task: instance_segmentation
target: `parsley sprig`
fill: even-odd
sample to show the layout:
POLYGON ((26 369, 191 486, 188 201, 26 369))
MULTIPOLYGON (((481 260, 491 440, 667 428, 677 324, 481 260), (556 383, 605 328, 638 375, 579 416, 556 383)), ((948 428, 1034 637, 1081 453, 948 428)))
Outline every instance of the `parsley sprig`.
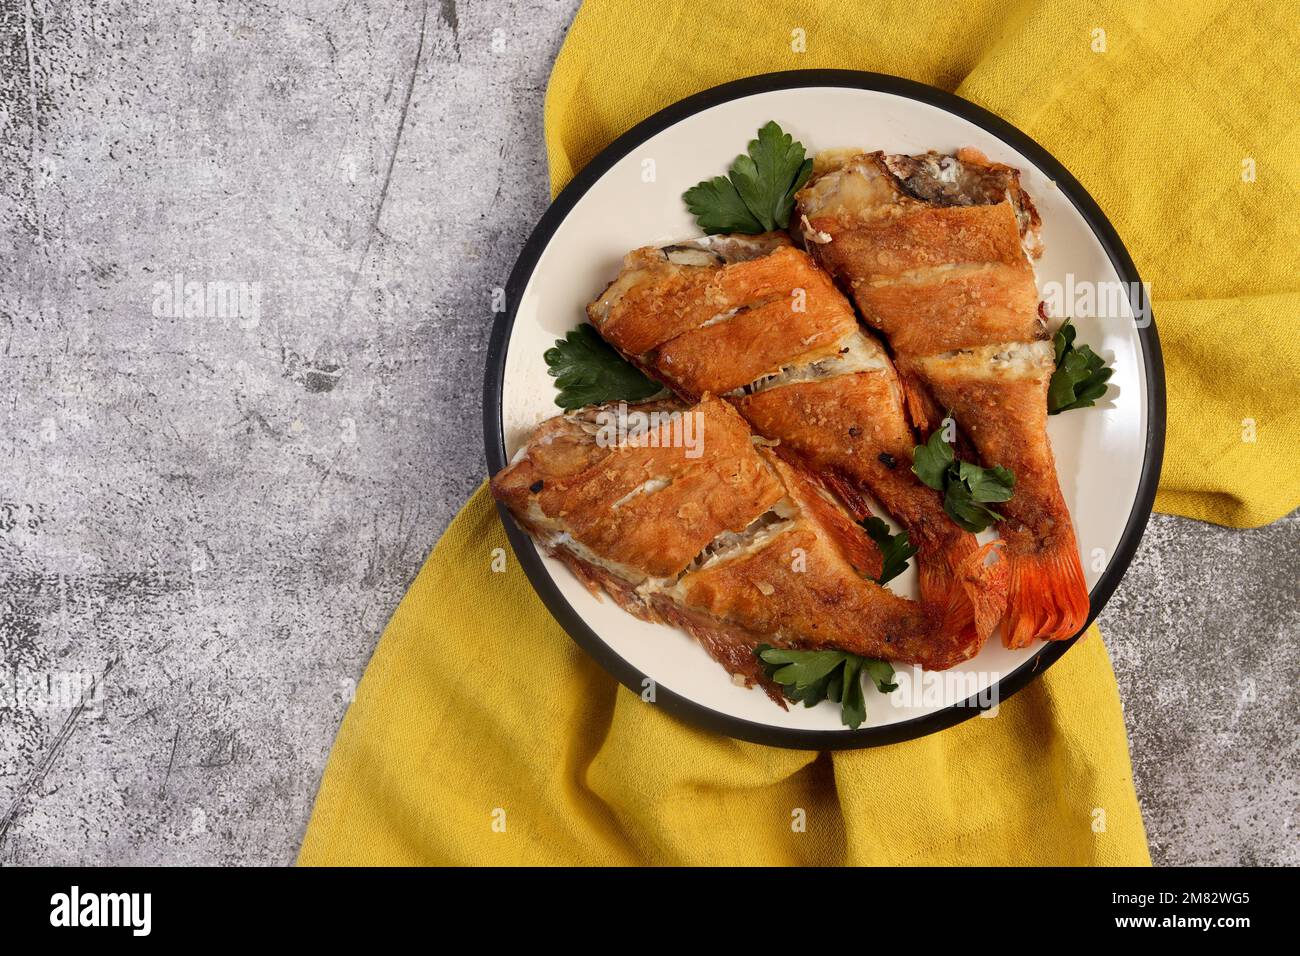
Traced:
POLYGON ((592 404, 614 401, 636 401, 647 398, 661 391, 661 386, 649 378, 601 339, 593 327, 583 324, 572 330, 544 353, 549 375, 553 376, 558 390, 555 401, 562 409, 571 410, 592 404))
POLYGON ((1015 484, 1014 475, 1005 467, 984 468, 955 458, 952 446, 944 440, 943 433, 949 419, 945 423, 931 435, 927 443, 914 449, 912 470, 924 484, 944 493, 944 509, 957 524, 966 530, 975 533, 985 530, 1003 516, 986 505, 1010 500, 1015 484))
POLYGON ((841 705, 841 721, 856 730, 866 718, 866 708, 862 683, 862 676, 869 677, 881 693, 888 694, 897 688, 894 678, 894 669, 889 663, 835 650, 786 650, 763 644, 754 649, 768 679, 781 685, 784 696, 789 700, 809 707, 828 699, 841 705))
POLYGON ((1055 351, 1056 369, 1049 382, 1048 397, 1048 414, 1057 414, 1067 410, 1094 406, 1096 401, 1104 395, 1113 370, 1086 344, 1075 347, 1076 330, 1068 318, 1055 335, 1053 341, 1055 351))
POLYGON ((806 183, 812 172, 813 162, 806 157, 803 145, 784 132, 776 122, 770 121, 758 130, 757 138, 749 143, 747 154, 738 156, 731 166, 728 177, 719 176, 699 183, 684 194, 683 199, 702 230, 709 233, 734 233, 757 234, 787 227, 793 210, 795 193, 806 183))
POLYGON ((912 545, 907 532, 903 531, 896 535, 891 535, 888 525, 879 517, 869 516, 860 523, 871 538, 878 546, 882 555, 882 567, 880 575, 873 580, 882 586, 903 572, 908 566, 908 560, 918 552, 917 547, 912 545))

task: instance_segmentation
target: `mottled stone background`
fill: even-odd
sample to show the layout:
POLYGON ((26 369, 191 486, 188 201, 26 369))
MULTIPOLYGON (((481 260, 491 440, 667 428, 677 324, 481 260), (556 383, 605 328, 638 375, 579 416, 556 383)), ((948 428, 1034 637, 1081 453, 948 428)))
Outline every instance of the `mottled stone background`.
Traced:
MULTIPOLYGON (((83 708, 11 693, 0 704, 0 861, 7 863, 287 863, 293 859, 344 704, 398 598, 452 514, 484 476, 478 405, 491 298, 548 199, 541 127, 543 86, 576 0, 278 0, 0 0, 0 653, 9 684, 49 673, 98 679, 83 708), (175 314, 158 292, 181 280, 260 282, 259 321, 175 314)), ((1171 863, 1298 863, 1296 707, 1300 523, 1296 519, 1243 533, 1157 516, 1128 576, 1102 618, 1125 698, 1136 776, 1156 861, 1171 863)))

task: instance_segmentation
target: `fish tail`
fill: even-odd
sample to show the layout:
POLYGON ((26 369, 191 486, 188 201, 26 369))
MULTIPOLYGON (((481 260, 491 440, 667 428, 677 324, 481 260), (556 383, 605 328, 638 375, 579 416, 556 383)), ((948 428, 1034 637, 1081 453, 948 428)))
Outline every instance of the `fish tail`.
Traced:
POLYGON ((927 543, 923 536, 917 557, 921 599, 923 603, 945 607, 949 605, 954 595, 960 595, 961 591, 957 571, 963 564, 979 547, 974 535, 962 533, 946 536, 927 543))
POLYGON ((1009 554, 1010 588, 1003 631, 1003 644, 1009 648, 1022 648, 1030 645, 1035 639, 1060 640, 1072 638, 1084 628, 1090 608, 1089 597, 1077 548, 1071 540, 1059 542, 1055 547, 1033 553, 1009 554))
POLYGON ((950 613, 954 626, 959 626, 977 642, 977 649, 982 646, 1004 617, 1009 597, 1010 568, 1003 555, 1003 542, 996 540, 976 548, 955 571, 962 593, 960 603, 954 596, 950 613), (987 559, 995 554, 998 559, 990 563, 987 559))
POLYGON ((1009 571, 1006 560, 988 561, 989 557, 1002 552, 1002 542, 996 541, 980 546, 971 534, 952 538, 940 557, 922 564, 920 570, 922 602, 942 609, 941 631, 953 649, 949 666, 976 655, 1004 616, 1008 598, 1009 571))

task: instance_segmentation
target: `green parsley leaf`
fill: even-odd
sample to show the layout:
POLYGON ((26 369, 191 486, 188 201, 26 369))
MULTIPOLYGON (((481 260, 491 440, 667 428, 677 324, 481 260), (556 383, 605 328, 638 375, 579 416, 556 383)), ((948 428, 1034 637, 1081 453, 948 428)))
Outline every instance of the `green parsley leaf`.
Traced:
POLYGON ((873 682, 881 694, 891 694, 898 686, 894 680, 895 672, 890 662, 863 658, 863 671, 873 682))
POLYGON ((774 649, 763 659, 769 663, 784 665, 771 676, 776 682, 785 685, 793 685, 796 690, 802 690, 821 681, 843 662, 842 652, 832 650, 818 651, 794 651, 774 649))
POLYGON ((764 231, 763 226, 750 211, 732 181, 725 177, 720 176, 701 182, 682 195, 689 210, 696 218, 699 228, 708 233, 735 233, 756 234, 764 231))
POLYGON ((933 432, 926 444, 914 448, 912 470, 923 483, 936 490, 942 491, 945 486, 947 473, 954 460, 953 448, 944 440, 941 427, 933 432))
POLYGON ((709 233, 726 232, 754 234, 788 227, 794 206, 794 195, 806 183, 812 172, 813 162, 806 155, 803 145, 784 132, 776 122, 768 121, 749 144, 747 154, 738 156, 729 170, 729 177, 718 177, 700 182, 682 196, 701 229, 709 233))
POLYGON ((908 566, 908 560, 917 553, 917 547, 913 546, 906 531, 891 535, 887 524, 880 517, 870 516, 861 522, 867 533, 878 546, 882 555, 882 568, 879 577, 875 579, 877 583, 883 585, 903 572, 908 566))
POLYGON ((1009 500, 1012 496, 1015 482, 1014 476, 1009 470, 999 466, 990 469, 986 469, 966 461, 958 462, 958 476, 969 490, 974 501, 979 502, 1001 502, 1009 500))
POLYGON ((862 666, 864 659, 855 655, 847 655, 844 663, 843 690, 840 701, 842 723, 856 730, 866 718, 866 708, 861 677, 862 666))
POLYGON ((826 699, 841 704, 841 722, 855 730, 866 718, 866 707, 862 683, 863 676, 869 676, 880 692, 889 693, 896 689, 893 667, 888 663, 840 651, 816 650, 805 651, 781 649, 764 644, 756 647, 754 652, 767 677, 781 685, 785 698, 809 708, 826 699))
POLYGON ((943 425, 931 434, 926 444, 914 448, 912 470, 924 484, 944 493, 944 508, 951 518, 965 530, 975 533, 985 530, 998 520, 1003 516, 986 505, 1011 500, 1016 480, 1010 470, 1000 466, 985 468, 966 461, 956 460, 952 447, 943 440, 943 425))
POLYGON ((812 174, 812 159, 806 159, 804 147, 787 134, 772 120, 758 130, 758 137, 749 143, 747 155, 738 156, 731 169, 731 180, 748 208, 767 231, 788 226, 794 203, 794 194, 812 174))
POLYGON ((1071 320, 1067 319, 1058 330, 1053 339, 1055 361, 1059 363, 1066 351, 1071 350, 1078 330, 1072 325, 1071 320))
POLYGON ((945 489, 944 502, 945 510, 959 526, 972 533, 983 531, 997 521, 1002 519, 1001 515, 976 500, 964 481, 952 480, 945 489))
POLYGON ((1054 414, 1076 408, 1091 407, 1106 393, 1108 381, 1114 371, 1088 345, 1074 346, 1077 331, 1068 319, 1055 334, 1053 342, 1057 368, 1050 379, 1048 393, 1048 412, 1054 414))
POLYGON ((560 407, 570 410, 593 404, 612 401, 639 401, 660 392, 662 387, 647 377, 600 338, 592 326, 583 324, 570 332, 544 353, 549 375, 553 376, 558 393, 555 400, 560 407))

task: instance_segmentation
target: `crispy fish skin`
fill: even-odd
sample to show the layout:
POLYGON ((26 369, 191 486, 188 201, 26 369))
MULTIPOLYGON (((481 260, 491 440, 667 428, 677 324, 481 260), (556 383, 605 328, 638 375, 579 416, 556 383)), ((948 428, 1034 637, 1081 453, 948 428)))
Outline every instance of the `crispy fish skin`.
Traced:
POLYGON ((1048 383, 1055 366, 1053 347, 1048 341, 1010 347, 997 346, 919 358, 916 365, 939 401, 952 410, 985 461, 1000 463, 1017 477, 1013 498, 994 507, 1005 517, 997 526, 1011 561, 1007 618, 1003 642, 1014 649, 1031 645, 1036 638, 1057 639, 1072 637, 1082 628, 1090 607, 1072 522, 1059 486, 1054 458, 1046 433, 1048 383), (1027 440, 1032 434, 1041 434, 1042 440, 1027 440))
POLYGON ((975 150, 962 150, 957 155, 889 156, 879 153, 842 154, 820 161, 815 176, 795 200, 811 253, 852 294, 866 320, 884 334, 891 345, 915 418, 929 426, 941 408, 950 409, 984 463, 1008 466, 1017 478, 1013 499, 996 507, 1007 519, 998 524, 1011 569, 1003 641, 1010 647, 1023 647, 1035 640, 1072 638, 1086 622, 1089 603, 1071 520, 1059 487, 1046 426, 1046 391, 1054 363, 1046 325, 1037 312, 1038 296, 1030 259, 1041 252, 1038 215, 1012 168, 990 162, 975 150))
POLYGON ((961 349, 994 342, 1027 341, 1046 336, 1037 316, 1038 298, 1032 275, 1019 275, 1013 267, 995 263, 991 264, 929 267, 906 274, 861 282, 853 291, 865 319, 884 334, 898 354, 914 354, 961 349))
POLYGON ((919 563, 922 599, 936 604, 961 603, 966 593, 955 586, 954 573, 978 547, 974 537, 955 525, 944 511, 939 494, 917 481, 911 469, 915 438, 903 412, 902 390, 892 369, 886 367, 818 381, 802 382, 765 390, 736 399, 736 406, 761 435, 780 436, 783 447, 796 451, 812 470, 830 476, 832 487, 841 488, 869 488, 884 509, 909 531, 909 540, 925 555, 944 555, 944 561, 926 560, 919 563))
MULTIPOLYGON (((682 474, 697 477, 704 488, 729 486, 743 474, 727 507, 693 511, 673 491, 678 481, 646 490, 645 446, 628 442, 584 456, 571 447, 555 454, 555 443, 597 443, 597 431, 570 415, 543 424, 517 459, 491 480, 492 491, 544 548, 564 561, 591 590, 602 590, 632 614, 687 629, 739 682, 766 685, 752 652, 759 642, 790 648, 831 648, 934 669, 952 666, 977 652, 982 642, 951 628, 944 608, 906 600, 864 576, 880 568, 877 550, 851 516, 797 465, 754 439, 743 419, 728 402, 708 395, 693 410, 705 420, 702 452, 682 474), (631 509, 628 504, 660 496, 663 502, 631 509)), ((978 573, 989 550, 971 555, 967 588, 981 590, 978 573)), ((665 449, 685 459, 685 449, 678 447, 665 449)))
POLYGON ((837 354, 841 339, 856 328, 856 319, 852 313, 837 307, 838 293, 824 274, 818 273, 820 288, 806 290, 805 308, 793 311, 791 297, 785 296, 741 310, 727 319, 683 333, 658 347, 653 367, 672 377, 680 394, 695 398, 706 392, 726 395, 787 364, 814 362, 837 354))
MULTIPOLYGON (((866 537, 852 524, 831 526, 819 519, 818 508, 810 503, 819 495, 814 485, 791 465, 772 455, 771 459, 800 515, 793 524, 763 547, 687 574, 678 585, 685 604, 724 619, 742 622, 750 630, 784 637, 799 647, 830 647, 873 658, 918 664, 928 669, 945 669, 971 657, 983 643, 949 624, 942 606, 907 600, 861 576, 845 553, 844 536, 866 537)), ((981 566, 990 546, 971 556, 970 566, 981 566)))
POLYGON ((810 250, 818 262, 849 290, 867 322, 883 333, 897 354, 928 354, 998 342, 1031 341, 1045 337, 1045 325, 1037 314, 1038 297, 1032 267, 1025 254, 1017 210, 1010 201, 989 205, 935 207, 905 192, 880 152, 854 156, 841 167, 827 170, 798 195, 810 250), (819 242, 816 237, 831 237, 832 241, 819 242))
POLYGON ((659 249, 651 247, 633 251, 625 259, 623 278, 635 277, 635 281, 616 281, 588 307, 589 318, 599 331, 630 355, 639 356, 683 333, 699 328, 711 319, 736 308, 787 297, 792 287, 817 285, 825 281, 811 261, 786 240, 776 242, 774 252, 757 259, 749 259, 722 267, 681 265, 665 258, 659 249))
MULTIPOLYGON (((996 624, 987 625, 986 600, 974 605, 960 580, 977 540, 952 522, 943 510, 940 495, 917 480, 910 470, 916 438, 907 418, 908 395, 882 346, 861 330, 850 303, 806 252, 789 246, 785 238, 760 236, 740 251, 677 261, 674 252, 691 248, 690 243, 664 249, 644 248, 628 254, 622 273, 588 308, 588 316, 603 337, 647 372, 689 400, 705 392, 727 395, 760 434, 793 450, 861 519, 870 513, 863 496, 871 493, 906 530, 918 549, 922 601, 951 609, 946 619, 960 625, 968 638, 983 639, 996 624)), ((990 601, 1005 590, 996 578, 1007 570, 996 564, 985 570, 990 601)), ((710 250, 734 241, 726 236, 699 241, 710 250)))
MULTIPOLYGON (((725 403, 714 401, 674 412, 680 416, 693 416, 692 433, 700 444, 698 457, 676 437, 677 423, 672 420, 604 455, 589 467, 571 474, 542 474, 530 451, 527 465, 498 475, 492 490, 513 509, 527 501, 547 521, 560 522, 575 541, 614 563, 641 567, 650 578, 679 575, 707 544, 724 531, 739 532, 782 497, 782 488, 753 448, 749 428, 725 403)), ((551 451, 546 444, 539 449, 543 457, 551 451)))

